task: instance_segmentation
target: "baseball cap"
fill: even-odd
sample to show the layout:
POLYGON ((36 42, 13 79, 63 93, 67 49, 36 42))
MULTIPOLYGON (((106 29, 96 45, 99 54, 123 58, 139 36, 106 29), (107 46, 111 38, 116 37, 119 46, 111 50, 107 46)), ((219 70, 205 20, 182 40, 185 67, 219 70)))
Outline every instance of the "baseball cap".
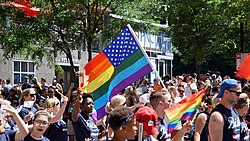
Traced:
POLYGON ((158 134, 158 129, 156 123, 158 120, 158 116, 156 112, 151 108, 146 106, 141 107, 138 111, 137 111, 135 115, 136 117, 136 121, 140 122, 138 123, 143 123, 143 127, 147 134, 152 135, 158 134))
POLYGON ((217 98, 221 98, 224 93, 224 90, 228 90, 232 88, 238 87, 240 84, 234 79, 227 79, 223 80, 220 86, 220 90, 217 96, 217 98))
POLYGON ((184 77, 180 75, 181 76, 178 76, 179 79, 184 80, 184 77))

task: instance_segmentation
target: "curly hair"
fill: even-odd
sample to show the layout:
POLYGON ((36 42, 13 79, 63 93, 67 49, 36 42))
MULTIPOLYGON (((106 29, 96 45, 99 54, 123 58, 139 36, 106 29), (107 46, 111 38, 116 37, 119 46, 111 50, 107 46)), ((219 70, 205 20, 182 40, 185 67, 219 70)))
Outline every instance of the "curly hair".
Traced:
POLYGON ((92 93, 83 93, 82 96, 82 101, 81 105, 83 105, 84 104, 86 99, 89 98, 93 99, 93 97, 92 93))
POLYGON ((130 108, 126 107, 118 107, 116 108, 112 111, 110 113, 108 118, 108 122, 111 128, 115 131, 121 127, 128 118, 132 115, 133 115, 133 111, 130 108))

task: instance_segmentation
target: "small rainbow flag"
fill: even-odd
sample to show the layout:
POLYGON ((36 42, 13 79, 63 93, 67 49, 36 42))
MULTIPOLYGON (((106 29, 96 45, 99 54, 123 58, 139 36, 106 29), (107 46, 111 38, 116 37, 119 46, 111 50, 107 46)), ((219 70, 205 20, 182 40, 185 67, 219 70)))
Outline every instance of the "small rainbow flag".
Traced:
POLYGON ((142 49, 137 39, 136 38, 134 33, 130 26, 127 26, 103 51, 96 56, 89 62, 84 66, 83 71, 81 86, 84 92, 90 92, 93 94, 94 102, 94 107, 97 112, 98 119, 102 118, 106 114, 105 109, 105 105, 109 102, 112 97, 120 92, 125 88, 131 84, 152 71, 152 68, 149 62, 148 58, 146 54, 142 49))
POLYGON ((239 69, 235 75, 235 77, 242 78, 247 79, 245 80, 250 80, 250 54, 248 54, 248 56, 246 58, 241 64, 239 68, 239 69))
POLYGON ((198 107, 198 106, 201 102, 202 98, 204 95, 206 90, 202 90, 204 91, 200 91, 185 98, 176 104, 165 110, 167 116, 170 122, 168 126, 169 133, 170 131, 171 133, 174 129, 176 125, 179 121, 180 120, 192 120, 192 119, 197 111, 198 107))

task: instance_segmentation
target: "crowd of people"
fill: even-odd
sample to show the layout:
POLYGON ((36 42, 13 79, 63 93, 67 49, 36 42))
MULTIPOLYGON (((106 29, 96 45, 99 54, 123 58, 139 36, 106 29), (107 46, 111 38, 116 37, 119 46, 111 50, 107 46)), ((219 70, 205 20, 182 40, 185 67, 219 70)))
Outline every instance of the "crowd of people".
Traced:
POLYGON ((150 141, 158 140, 159 141, 209 141, 231 141, 235 140, 240 141, 248 141, 249 137, 248 124, 250 120, 249 113, 249 108, 250 84, 240 82, 227 76, 222 78, 218 72, 214 74, 209 74, 197 76, 197 74, 185 74, 174 77, 167 76, 161 81, 156 77, 151 84, 145 77, 140 79, 126 88, 118 94, 111 98, 111 101, 106 104, 105 110, 107 114, 101 119, 97 119, 97 113, 94 108, 94 99, 92 93, 83 93, 81 89, 72 85, 68 88, 64 87, 63 83, 59 83, 55 76, 50 85, 44 78, 40 78, 40 82, 36 77, 31 78, 26 76, 24 80, 16 85, 12 85, 10 80, 1 80, 0 90, 0 141, 99 141, 107 140, 120 141, 135 141, 139 140, 150 141), (194 120, 190 121, 179 121, 172 133, 168 131, 169 120, 164 110, 179 102, 186 97, 203 90, 206 89, 205 94, 198 108, 199 112, 194 116, 194 120))

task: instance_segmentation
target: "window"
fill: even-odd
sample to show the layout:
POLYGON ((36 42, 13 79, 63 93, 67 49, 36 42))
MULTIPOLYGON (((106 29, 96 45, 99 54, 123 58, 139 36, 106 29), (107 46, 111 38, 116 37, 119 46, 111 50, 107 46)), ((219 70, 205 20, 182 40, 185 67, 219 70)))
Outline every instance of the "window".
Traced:
POLYGON ((34 66, 35 68, 34 62, 28 61, 14 61, 14 69, 13 74, 14 84, 17 84, 19 82, 23 82, 25 77, 25 76, 34 77, 35 72, 34 69, 35 71, 34 66))

